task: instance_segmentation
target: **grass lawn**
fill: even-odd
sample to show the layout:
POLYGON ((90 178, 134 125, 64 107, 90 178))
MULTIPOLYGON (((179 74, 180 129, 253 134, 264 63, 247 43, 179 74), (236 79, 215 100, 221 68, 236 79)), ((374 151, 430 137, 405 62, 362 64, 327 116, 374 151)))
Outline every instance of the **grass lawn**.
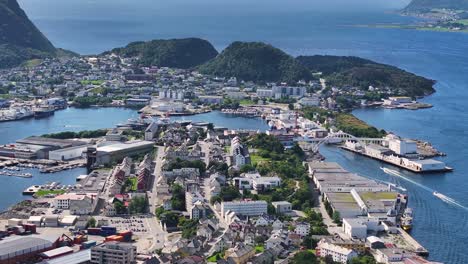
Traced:
POLYGON ((83 85, 90 85, 88 84, 96 85, 100 85, 105 82, 102 80, 82 80, 81 83, 83 85))
POLYGON ((263 245, 259 245, 255 246, 255 250, 257 254, 258 253, 264 252, 265 249, 263 245))
POLYGON ((360 197, 361 196, 363 200, 372 200, 389 199, 395 199, 397 195, 395 192, 364 192, 360 193, 360 197))
POLYGON ((224 150, 226 153, 230 153, 231 146, 230 148, 230 146, 226 146, 225 145, 224 150))
POLYGON ((29 60, 23 63, 23 66, 26 67, 34 67, 40 64, 43 61, 40 59, 31 59, 33 60, 29 60))
POLYGON ((243 106, 246 106, 255 105, 255 104, 252 100, 248 99, 242 99, 244 100, 240 100, 239 104, 243 106))
POLYGON ((268 162, 272 160, 268 158, 264 158, 256 154, 251 154, 250 156, 252 164, 258 164, 262 162, 268 162))
POLYGON ((465 24, 463 25, 468 25, 468 19, 464 19, 456 21, 458 23, 465 24))
POLYGON ((216 263, 218 259, 222 259, 223 258, 223 254, 220 252, 218 252, 213 255, 207 258, 207 261, 210 262, 214 262, 216 263))
POLYGON ((138 190, 138 186, 137 188, 138 183, 138 179, 135 177, 130 178, 128 179, 132 182, 131 186, 131 190, 134 191, 138 190))
POLYGON ((40 190, 35 193, 36 198, 37 197, 40 197, 52 194, 54 195, 58 195, 66 193, 65 192, 65 190, 40 190))

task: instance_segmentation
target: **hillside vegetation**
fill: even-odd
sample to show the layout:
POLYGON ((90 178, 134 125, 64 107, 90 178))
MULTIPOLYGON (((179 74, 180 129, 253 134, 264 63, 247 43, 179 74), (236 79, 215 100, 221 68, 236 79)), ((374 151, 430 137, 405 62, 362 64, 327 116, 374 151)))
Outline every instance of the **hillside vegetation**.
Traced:
POLYGON ((322 72, 330 85, 335 86, 357 86, 366 89, 370 86, 379 87, 389 87, 399 91, 398 95, 419 96, 429 95, 435 91, 433 86, 436 82, 392 66, 378 63, 369 60, 356 57, 332 56, 327 56, 317 55, 315 56, 301 56, 297 58, 299 62, 313 72, 322 72))
POLYGON ((47 57, 62 56, 72 56, 77 55, 68 51, 57 49, 51 43, 36 27, 29 19, 16 0, 0 0, 0 68, 6 68, 18 66, 24 62, 35 59, 42 59, 47 57))
POLYGON ((214 47, 208 41, 197 38, 188 38, 184 39, 154 40, 147 42, 133 42, 123 48, 117 48, 110 51, 125 57, 139 57, 139 64, 142 66, 155 66, 185 69, 191 68, 202 64, 215 57, 218 53, 214 47))
POLYGON ((457 10, 468 10, 468 0, 412 0, 409 5, 405 8, 406 11, 419 12, 428 12, 434 9, 441 9, 443 8, 457 10))
POLYGON ((291 56, 279 49, 267 44, 259 42, 234 42, 225 49, 217 57, 198 68, 201 73, 224 77, 236 77, 241 80, 247 81, 264 82, 287 82, 292 84, 300 80, 308 80, 313 79, 310 71, 300 64, 291 56))

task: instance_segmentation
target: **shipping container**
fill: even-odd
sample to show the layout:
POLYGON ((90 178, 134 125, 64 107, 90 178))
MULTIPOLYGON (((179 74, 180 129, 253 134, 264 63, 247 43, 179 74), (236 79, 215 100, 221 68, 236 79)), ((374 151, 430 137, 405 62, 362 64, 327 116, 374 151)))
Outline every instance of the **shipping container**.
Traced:
POLYGON ((100 235, 105 237, 109 236, 114 235, 116 234, 116 230, 101 230, 100 235))
POLYGON ((85 241, 87 242, 83 242, 81 246, 82 249, 88 249, 93 247, 97 245, 96 241, 85 241))
POLYGON ((30 232, 32 233, 36 233, 36 225, 34 224, 23 224, 23 226, 25 230, 30 232))
POLYGON ((99 228, 88 228, 87 231, 89 235, 101 235, 101 229, 99 228))
POLYGON ((118 235, 123 237, 124 238, 124 242, 131 242, 132 240, 132 231, 121 231, 123 232, 119 232, 118 235))
POLYGON ((101 230, 111 230, 116 231, 116 227, 110 226, 103 226, 102 225, 101 230))
POLYGON ((114 241, 123 242, 124 238, 121 236, 115 235, 110 236, 106 237, 105 241, 107 242, 112 241, 114 241))

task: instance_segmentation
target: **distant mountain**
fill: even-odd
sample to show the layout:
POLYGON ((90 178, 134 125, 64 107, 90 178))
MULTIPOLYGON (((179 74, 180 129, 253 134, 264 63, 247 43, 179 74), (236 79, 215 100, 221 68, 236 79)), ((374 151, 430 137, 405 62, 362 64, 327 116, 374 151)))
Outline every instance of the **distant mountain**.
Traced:
POLYGON ((328 56, 317 55, 315 56, 299 56, 296 60, 313 72, 321 72, 326 78, 331 85, 340 86, 347 86, 345 85, 357 86, 365 88, 370 86, 379 87, 388 87, 397 88, 401 90, 403 94, 410 96, 422 96, 431 94, 435 91, 433 87, 435 81, 413 74, 393 66, 378 63, 365 59, 356 57, 328 56))
POLYGON ((201 73, 214 75, 222 77, 236 77, 244 81, 269 82, 283 82, 294 83, 300 80, 308 80, 313 79, 310 71, 300 64, 292 57, 279 49, 267 44, 259 42, 234 42, 225 49, 214 59, 202 65, 198 68, 201 73))
POLYGON ((5 68, 17 66, 28 60, 55 56, 72 55, 70 52, 56 49, 52 44, 36 27, 29 19, 16 0, 0 0, 0 68, 5 68))
POLYGON ((204 63, 217 56, 218 52, 216 50, 208 41, 197 38, 187 38, 183 39, 154 40, 147 42, 133 42, 123 48, 117 48, 112 50, 111 52, 116 53, 124 57, 140 57, 139 64, 143 66, 159 66, 185 69, 194 67, 204 63))
POLYGON ((412 0, 410 4, 405 8, 405 11, 416 12, 428 12, 433 9, 437 9, 444 8, 458 10, 468 10, 468 0, 412 0))

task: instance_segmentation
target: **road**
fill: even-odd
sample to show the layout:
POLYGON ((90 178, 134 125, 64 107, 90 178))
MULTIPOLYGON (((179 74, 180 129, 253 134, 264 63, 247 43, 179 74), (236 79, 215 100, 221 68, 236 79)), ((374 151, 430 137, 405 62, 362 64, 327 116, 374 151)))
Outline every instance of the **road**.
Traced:
POLYGON ((165 147, 161 146, 159 148, 158 146, 157 154, 154 161, 155 162, 155 166, 153 174, 154 175, 153 180, 154 180, 152 186, 151 190, 148 192, 150 208, 150 213, 154 214, 155 210, 159 206, 156 189, 157 185, 156 185, 158 177, 161 175, 163 162, 165 157, 165 147))
MULTIPOLYGON (((328 232, 331 234, 340 233, 340 234, 343 233, 341 227, 339 227, 336 225, 328 214, 326 210, 323 202, 321 202, 320 203, 320 213, 321 213, 323 218, 323 222, 327 227, 328 232)), ((321 197, 319 197, 320 201, 321 201, 321 197)))

